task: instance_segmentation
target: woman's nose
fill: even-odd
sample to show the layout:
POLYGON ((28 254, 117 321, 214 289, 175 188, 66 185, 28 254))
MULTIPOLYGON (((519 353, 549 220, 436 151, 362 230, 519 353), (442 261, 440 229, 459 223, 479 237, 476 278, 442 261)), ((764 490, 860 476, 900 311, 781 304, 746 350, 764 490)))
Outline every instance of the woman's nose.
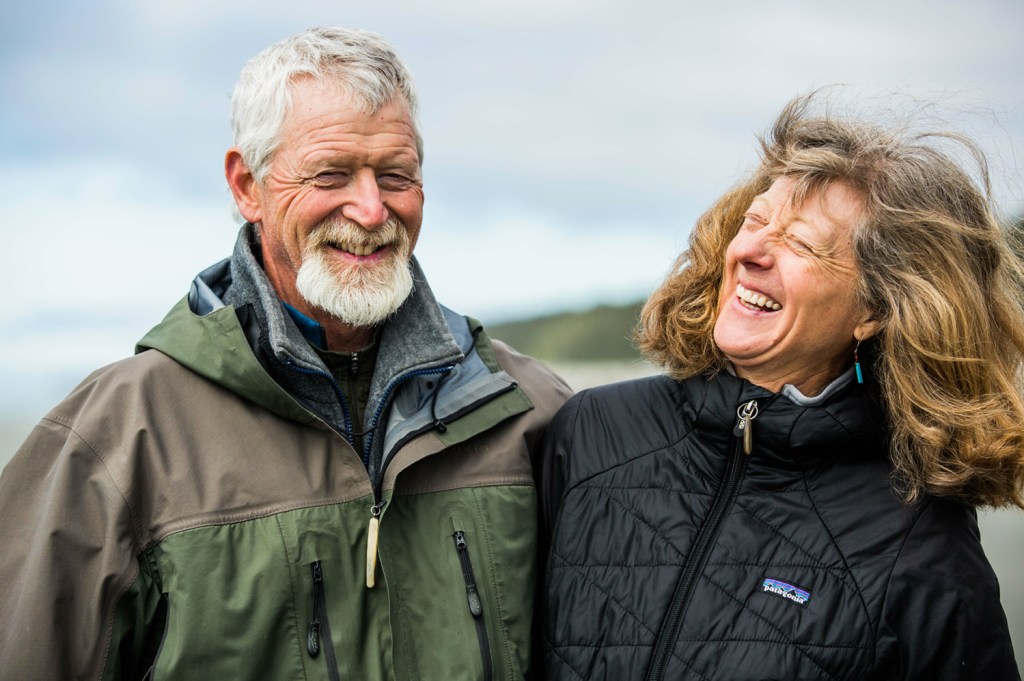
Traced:
POLYGON ((769 225, 755 230, 741 229, 732 243, 733 256, 741 263, 747 266, 762 268, 770 268, 774 261, 774 254, 779 240, 777 230, 769 225))

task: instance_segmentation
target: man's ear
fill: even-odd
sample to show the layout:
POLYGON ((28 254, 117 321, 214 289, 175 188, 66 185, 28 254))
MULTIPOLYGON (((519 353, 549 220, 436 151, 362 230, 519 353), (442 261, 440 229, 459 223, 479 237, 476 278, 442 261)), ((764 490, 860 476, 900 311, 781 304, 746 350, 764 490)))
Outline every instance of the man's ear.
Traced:
POLYGON ((239 211, 243 218, 251 223, 259 223, 262 219, 262 204, 257 181, 243 159, 240 151, 237 147, 233 147, 226 152, 225 163, 225 176, 239 211))

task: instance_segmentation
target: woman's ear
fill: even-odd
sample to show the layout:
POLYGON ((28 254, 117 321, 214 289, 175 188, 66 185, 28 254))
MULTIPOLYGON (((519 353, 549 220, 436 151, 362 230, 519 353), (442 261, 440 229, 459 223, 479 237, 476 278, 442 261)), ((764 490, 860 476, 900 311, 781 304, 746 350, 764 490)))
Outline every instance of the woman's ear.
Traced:
POLYGON ((876 335, 881 326, 881 322, 875 318, 867 317, 859 323, 854 330, 854 337, 859 342, 867 340, 876 335))

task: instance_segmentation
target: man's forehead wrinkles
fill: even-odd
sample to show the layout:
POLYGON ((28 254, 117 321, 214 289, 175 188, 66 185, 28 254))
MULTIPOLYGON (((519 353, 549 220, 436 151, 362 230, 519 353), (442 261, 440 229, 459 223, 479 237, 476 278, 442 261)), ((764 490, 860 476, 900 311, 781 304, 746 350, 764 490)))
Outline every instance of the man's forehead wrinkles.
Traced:
POLYGON ((301 143, 306 140, 333 139, 339 139, 350 138, 353 142, 357 140, 361 141, 393 137, 400 137, 410 141, 414 139, 412 132, 412 127, 396 122, 388 124, 388 129, 372 128, 365 126, 354 126, 349 123, 339 123, 329 125, 306 125, 289 128, 285 136, 285 144, 292 144, 301 143))
POLYGON ((378 158, 385 157, 397 160, 404 158, 416 159, 418 155, 414 146, 410 146, 406 140, 398 140, 376 139, 371 143, 367 143, 366 139, 353 139, 348 136, 313 140, 305 146, 303 156, 316 158, 345 156, 363 158, 378 158))

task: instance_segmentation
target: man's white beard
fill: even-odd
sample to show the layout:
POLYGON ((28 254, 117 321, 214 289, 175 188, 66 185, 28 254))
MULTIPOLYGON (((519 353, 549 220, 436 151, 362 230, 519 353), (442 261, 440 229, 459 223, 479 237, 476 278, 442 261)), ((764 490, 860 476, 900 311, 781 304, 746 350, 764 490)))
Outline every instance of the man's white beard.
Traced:
POLYGON ((406 227, 393 218, 380 229, 370 231, 348 223, 326 223, 318 227, 310 236, 296 280, 297 290, 308 303, 352 326, 363 327, 373 326, 385 320, 395 312, 412 292, 413 284, 409 260, 409 241, 406 227), (335 260, 326 256, 327 243, 378 246, 391 243, 393 250, 385 259, 370 266, 353 265, 332 269, 335 260))

